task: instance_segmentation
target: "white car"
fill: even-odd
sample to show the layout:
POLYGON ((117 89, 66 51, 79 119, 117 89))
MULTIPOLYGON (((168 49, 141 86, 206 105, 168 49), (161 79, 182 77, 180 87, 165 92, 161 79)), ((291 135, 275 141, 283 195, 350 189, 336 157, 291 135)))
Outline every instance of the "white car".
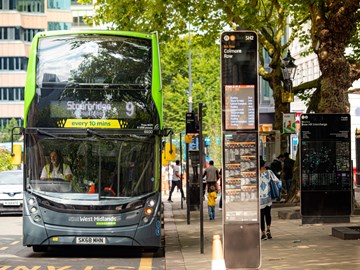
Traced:
POLYGON ((12 170, 10 171, 4 171, 0 172, 0 214, 7 213, 22 213, 23 199, 23 170, 12 170))

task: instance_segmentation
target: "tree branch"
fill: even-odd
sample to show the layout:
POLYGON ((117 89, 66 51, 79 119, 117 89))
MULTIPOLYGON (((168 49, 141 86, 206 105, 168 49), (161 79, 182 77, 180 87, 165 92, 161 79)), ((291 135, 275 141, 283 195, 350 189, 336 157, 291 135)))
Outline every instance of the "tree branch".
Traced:
POLYGON ((292 91, 295 95, 298 94, 302 93, 306 90, 316 88, 318 87, 318 84, 321 77, 314 80, 303 83, 295 87, 293 87, 292 91))

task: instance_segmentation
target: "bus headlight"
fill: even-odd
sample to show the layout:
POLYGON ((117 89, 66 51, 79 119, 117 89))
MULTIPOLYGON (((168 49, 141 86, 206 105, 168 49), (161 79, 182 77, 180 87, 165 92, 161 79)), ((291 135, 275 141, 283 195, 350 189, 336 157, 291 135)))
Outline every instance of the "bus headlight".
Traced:
POLYGON ((144 224, 145 223, 148 223, 149 221, 149 219, 146 215, 143 219, 144 224))
POLYGON ((37 215, 33 217, 33 219, 35 222, 39 222, 41 219, 42 218, 38 215, 37 215))
POLYGON ((30 212, 33 213, 37 212, 38 211, 37 207, 34 206, 30 208, 30 212))
POLYGON ((154 207, 156 202, 155 201, 154 199, 151 199, 147 201, 147 205, 151 207, 154 207))
POLYGON ((145 214, 150 216, 153 212, 153 209, 151 208, 145 208, 144 211, 145 214))
POLYGON ((34 205, 36 202, 34 198, 29 198, 28 201, 29 206, 30 205, 34 205))

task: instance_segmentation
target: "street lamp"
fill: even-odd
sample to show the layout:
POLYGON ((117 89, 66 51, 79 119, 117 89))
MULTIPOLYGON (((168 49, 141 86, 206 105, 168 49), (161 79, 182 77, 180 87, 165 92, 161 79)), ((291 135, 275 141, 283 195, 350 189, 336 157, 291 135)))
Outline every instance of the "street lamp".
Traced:
POLYGON ((296 72, 297 65, 295 65, 294 61, 296 60, 291 56, 290 51, 289 49, 286 57, 282 59, 282 63, 281 66, 283 78, 284 86, 285 91, 282 94, 282 102, 285 103, 289 103, 294 101, 294 96, 292 92, 292 81, 295 76, 296 72))

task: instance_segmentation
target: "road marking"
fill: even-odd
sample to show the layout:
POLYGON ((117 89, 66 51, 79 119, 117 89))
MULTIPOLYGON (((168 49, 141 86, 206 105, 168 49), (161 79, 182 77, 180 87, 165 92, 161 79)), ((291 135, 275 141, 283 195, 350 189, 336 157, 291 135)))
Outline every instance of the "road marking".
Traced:
POLYGON ((0 247, 0 251, 2 251, 8 249, 8 247, 0 247))
POLYGON ((9 244, 11 245, 15 245, 19 243, 21 241, 15 241, 11 243, 9 244))
POLYGON ((148 258, 141 258, 139 268, 139 270, 145 270, 152 269, 152 257, 148 258))
POLYGON ((122 270, 131 269, 135 269, 135 267, 127 266, 111 266, 106 269, 108 270, 122 270))

